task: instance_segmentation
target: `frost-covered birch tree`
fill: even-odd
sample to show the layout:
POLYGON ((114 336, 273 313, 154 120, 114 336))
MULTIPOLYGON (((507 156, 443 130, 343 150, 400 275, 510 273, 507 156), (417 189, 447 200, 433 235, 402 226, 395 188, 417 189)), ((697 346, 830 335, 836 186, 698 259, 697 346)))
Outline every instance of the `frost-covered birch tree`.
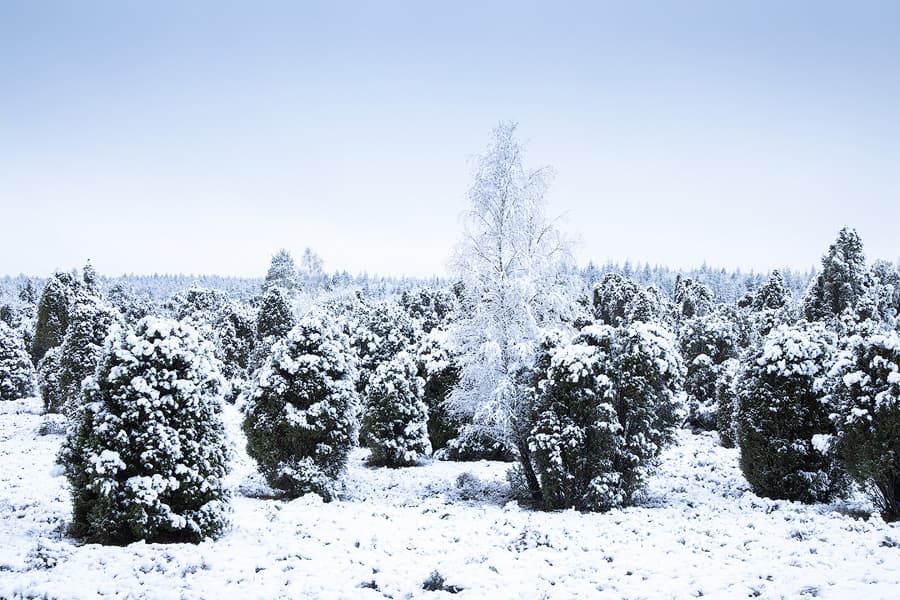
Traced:
POLYGON ((568 281, 564 267, 570 256, 567 247, 554 224, 545 216, 545 195, 552 172, 548 167, 528 171, 523 164, 524 147, 516 140, 516 123, 501 123, 496 127, 486 152, 477 159, 473 183, 468 192, 470 208, 466 215, 464 233, 453 260, 454 273, 462 284, 462 316, 451 334, 461 350, 459 381, 449 398, 449 408, 470 423, 470 433, 486 435, 506 445, 518 458, 532 493, 539 497, 540 488, 529 456, 527 415, 534 398, 521 374, 532 365, 541 327, 557 325, 568 303, 568 281))

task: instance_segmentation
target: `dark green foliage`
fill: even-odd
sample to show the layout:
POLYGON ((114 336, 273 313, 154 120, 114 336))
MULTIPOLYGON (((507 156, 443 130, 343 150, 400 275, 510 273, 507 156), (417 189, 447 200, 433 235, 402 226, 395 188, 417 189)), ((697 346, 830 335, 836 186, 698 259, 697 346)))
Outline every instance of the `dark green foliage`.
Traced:
POLYGON ((549 357, 549 367, 545 370, 539 364, 536 373, 546 372, 546 377, 537 385, 537 399, 529 443, 535 468, 540 478, 540 488, 544 506, 551 509, 570 508, 600 512, 631 502, 655 464, 663 447, 672 441, 677 424, 677 396, 683 369, 680 357, 668 333, 656 325, 636 323, 626 328, 599 326, 585 328, 572 342, 544 352, 544 363, 549 357))
POLYGON ((636 321, 648 322, 660 319, 662 310, 659 296, 655 289, 645 289, 623 276, 616 273, 608 273, 594 286, 592 302, 594 317, 599 323, 615 326, 626 325, 636 321))
POLYGON ((68 325, 70 307, 75 297, 77 283, 71 274, 62 272, 55 272, 47 281, 41 295, 37 311, 37 318, 31 352, 33 362, 37 364, 48 350, 61 344, 68 325))
POLYGON ((392 301, 384 301, 370 308, 364 313, 360 315, 351 335, 351 342, 358 356, 359 378, 356 385, 361 394, 365 394, 368 381, 378 366, 390 360, 399 353, 409 351, 418 341, 419 333, 413 321, 397 303, 392 301))
MULTIPOLYGON (((115 310, 94 299, 84 299, 77 302, 71 312, 69 326, 65 337, 59 349, 59 366, 55 392, 47 390, 48 395, 45 399, 45 408, 47 412, 62 412, 70 418, 81 401, 81 385, 83 380, 94 373, 102 352, 105 339, 113 325, 122 323, 121 317, 115 310)), ((51 385, 48 380, 45 385, 51 385)))
POLYGON ((713 294, 709 287, 690 278, 683 278, 679 275, 676 279, 673 298, 675 305, 676 320, 688 319, 708 314, 712 310, 713 300, 713 294))
POLYGON ((455 357, 449 347, 447 333, 438 329, 434 329, 425 336, 418 347, 417 358, 418 376, 424 381, 423 398, 428 410, 428 437, 435 452, 447 447, 448 443, 459 436, 460 423, 447 409, 445 402, 451 391, 458 381, 458 368, 455 364, 455 357))
POLYGON ((4 323, 0 321, 0 400, 14 400, 29 397, 34 393, 35 372, 28 353, 21 337, 13 330, 4 323))
POLYGON ((294 319, 292 307, 286 291, 279 287, 269 287, 264 294, 257 316, 256 329, 258 339, 263 340, 270 338, 281 339, 294 327, 294 319))
POLYGON ((216 340, 216 354, 223 364, 223 374, 229 378, 244 377, 249 366, 250 357, 256 341, 257 331, 256 322, 252 314, 239 304, 229 301, 222 306, 216 317, 214 328, 216 340))
POLYGON ((726 448, 734 448, 737 443, 737 430, 738 398, 735 389, 735 382, 740 366, 739 360, 731 359, 722 364, 718 380, 716 392, 717 409, 716 414, 716 426, 722 446, 726 448))
POLYGON ((808 290, 804 303, 804 308, 807 321, 817 321, 839 317, 845 310, 853 306, 864 290, 865 278, 865 259, 862 242, 854 229, 842 228, 836 240, 822 259, 822 270, 808 290))
POLYGON ((760 350, 745 362, 737 387, 739 402, 738 425, 738 439, 741 451, 741 469, 756 494, 766 497, 810 502, 828 501, 843 490, 845 481, 832 453, 824 448, 824 442, 836 431, 829 418, 831 410, 817 381, 825 374, 832 356, 835 336, 819 324, 802 324, 795 326, 780 326, 770 333, 760 350))
POLYGON ((696 429, 711 430, 716 428, 718 386, 723 362, 737 357, 737 335, 731 322, 717 313, 713 313, 705 316, 688 319, 683 322, 678 335, 681 353, 687 369, 684 386, 688 402, 688 424, 696 429))
POLYGON ((790 293, 779 270, 773 270, 768 279, 752 296, 750 307, 752 311, 776 310, 785 306, 790 300, 790 293))
POLYGON ((72 534, 90 543, 125 544, 140 540, 151 542, 196 542, 219 535, 227 525, 227 495, 222 485, 228 454, 221 418, 220 378, 210 348, 189 325, 149 317, 139 322, 135 330, 121 330, 106 343, 95 377, 85 387, 83 400, 59 457, 69 481, 73 497, 72 534))
POLYGON ((372 464, 395 467, 415 464, 420 458, 431 454, 431 445, 428 438, 428 410, 422 399, 423 381, 418 377, 415 362, 407 353, 401 352, 391 360, 378 367, 369 382, 362 428, 365 433, 365 443, 371 451, 372 464))
POLYGON ((358 396, 354 387, 354 372, 348 340, 333 324, 333 319, 326 315, 314 313, 304 318, 284 339, 275 344, 267 361, 256 373, 249 387, 243 427, 247 435, 247 450, 271 486, 293 496, 315 491, 327 500, 333 498, 335 479, 344 471, 349 453, 357 438, 357 420, 358 396))
POLYGON ((123 283, 117 283, 109 289, 106 295, 106 299, 109 304, 118 310, 127 324, 134 325, 140 320, 153 312, 153 303, 148 297, 139 297, 132 288, 123 283))
POLYGON ((845 466, 850 475, 865 488, 888 522, 900 519, 900 336, 896 331, 873 328, 870 332, 849 338, 832 371, 833 395, 838 412, 839 450, 845 466))
POLYGON ((38 364, 36 369, 37 375, 38 390, 42 398, 45 412, 54 413, 61 412, 65 398, 61 395, 59 383, 61 352, 61 346, 55 346, 46 352, 38 364))
POLYGON ((414 292, 404 291, 401 296, 400 304, 414 320, 418 322, 423 332, 427 334, 436 328, 446 325, 457 303, 456 298, 452 291, 437 289, 424 288, 414 292))

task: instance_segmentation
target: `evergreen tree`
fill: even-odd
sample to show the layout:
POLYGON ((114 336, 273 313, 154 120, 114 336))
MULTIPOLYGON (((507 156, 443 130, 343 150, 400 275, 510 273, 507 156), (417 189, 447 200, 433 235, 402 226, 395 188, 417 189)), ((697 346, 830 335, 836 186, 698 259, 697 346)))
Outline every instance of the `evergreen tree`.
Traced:
POLYGON ((263 292, 266 292, 275 287, 281 287, 289 293, 299 289, 298 274, 297 269, 293 258, 289 252, 285 249, 281 249, 272 257, 270 265, 263 284, 263 292))
POLYGON ((422 379, 418 377, 415 363, 409 354, 402 352, 377 368, 369 383, 363 427, 366 433, 365 440, 372 453, 371 460, 373 464, 395 467, 414 464, 421 456, 431 454, 431 445, 428 438, 428 410, 422 398, 424 385, 422 379))
POLYGON ((0 400, 14 400, 29 397, 34 393, 35 372, 29 355, 21 338, 17 333, 4 323, 0 321, 0 400))
POLYGON ((736 359, 729 359, 722 363, 716 391, 717 408, 716 415, 716 426, 722 447, 733 448, 737 445, 737 419, 739 408, 739 402, 735 386, 740 369, 740 361, 736 359))
POLYGON ((741 469, 756 494, 768 497, 809 502, 826 501, 843 491, 844 481, 833 455, 820 443, 836 432, 829 418, 831 409, 826 402, 819 381, 826 373, 834 351, 835 336, 819 324, 802 323, 795 326, 779 326, 770 333, 760 350, 745 363, 737 387, 739 402, 738 425, 738 439, 741 451, 741 469))
POLYGON ((713 294, 709 287, 690 278, 683 278, 679 275, 676 279, 673 296, 675 305, 676 317, 678 321, 708 314, 712 310, 713 294))
POLYGON ((593 302, 594 316, 599 323, 615 326, 626 325, 636 321, 643 321, 647 322, 660 319, 662 311, 658 295, 646 290, 632 281, 616 273, 607 273, 593 289, 593 302))
POLYGON ((59 350, 59 368, 56 377, 45 380, 47 395, 45 399, 45 408, 47 412, 62 412, 71 418, 81 402, 81 387, 84 379, 93 374, 102 354, 104 342, 113 325, 122 323, 121 316, 112 308, 95 299, 85 299, 76 303, 71 312, 68 329, 59 350), (49 386, 53 384, 54 378, 57 390, 49 390, 49 386))
POLYGON ((287 337, 275 344, 269 357, 250 383, 243 427, 247 435, 247 450, 271 486, 293 496, 315 491, 327 500, 333 497, 335 480, 343 471, 358 434, 356 416, 358 397, 354 387, 355 374, 348 339, 332 325, 332 319, 324 314, 313 313, 303 318, 287 337))
POLYGON ((354 328, 351 343, 359 358, 357 390, 365 396, 369 379, 380 365, 389 361, 399 353, 411 351, 418 341, 419 333, 409 315, 394 301, 384 301, 372 307, 362 316, 361 323, 354 328))
POLYGON ((867 332, 850 336, 830 373, 833 384, 833 396, 837 409, 836 421, 839 435, 839 449, 844 465, 851 476, 865 488, 888 522, 900 519, 900 335, 894 330, 873 326, 867 332))
POLYGON ((86 295, 98 297, 100 296, 100 287, 99 276, 88 259, 82 271, 82 290, 86 295))
POLYGON ((61 345, 49 349, 38 363, 36 368, 38 389, 42 399, 45 412, 55 413, 60 411, 65 403, 65 399, 61 394, 59 382, 62 350, 61 345))
POLYGON ((544 362, 549 368, 539 364, 535 372, 547 374, 537 385, 537 399, 529 441, 540 480, 543 504, 547 509, 574 508, 581 510, 602 511, 631 502, 655 464, 663 447, 673 439, 678 411, 677 395, 683 373, 681 359, 668 332, 658 326, 639 322, 618 330, 606 325, 585 327, 569 344, 544 344, 544 362))
POLYGON ((294 319, 292 307, 286 291, 280 287, 269 287, 263 295, 257 317, 256 326, 257 338, 261 340, 272 338, 279 339, 285 337, 294 325, 294 319))
POLYGON ((428 437, 435 452, 445 448, 450 440, 459 437, 459 422, 446 409, 445 402, 451 390, 458 380, 458 370, 455 353, 449 342, 447 333, 439 329, 433 329, 424 336, 418 347, 417 354, 418 375, 423 381, 423 398, 428 411, 428 437))
POLYGON ((73 495, 72 534, 89 542, 124 544, 139 540, 150 542, 195 542, 221 534, 227 523, 227 495, 221 482, 226 472, 228 452, 221 417, 220 378, 210 348, 189 325, 148 316, 133 330, 121 330, 107 340, 95 377, 85 386, 83 400, 60 454, 73 495))
POLYGON ((77 284, 71 274, 62 272, 56 272, 48 279, 42 292, 38 305, 37 318, 31 352, 33 362, 37 364, 48 350, 61 344, 67 328, 70 308, 75 296, 77 284))
POLYGON ((776 310, 785 306, 790 300, 790 293, 779 270, 773 270, 765 284, 758 289, 752 296, 750 307, 753 311, 776 310))
POLYGON ((808 321, 819 321, 838 317, 847 309, 853 306, 864 290, 865 276, 865 259, 862 242, 854 229, 842 228, 836 240, 822 259, 822 270, 808 290, 804 303, 805 314, 808 321))
POLYGON ((717 417, 719 381, 722 374, 722 366, 727 360, 737 358, 738 354, 736 333, 730 322, 717 313, 712 313, 705 316, 684 320, 678 335, 682 356, 687 368, 684 386, 688 402, 688 424, 695 428, 709 430, 716 429, 717 417))

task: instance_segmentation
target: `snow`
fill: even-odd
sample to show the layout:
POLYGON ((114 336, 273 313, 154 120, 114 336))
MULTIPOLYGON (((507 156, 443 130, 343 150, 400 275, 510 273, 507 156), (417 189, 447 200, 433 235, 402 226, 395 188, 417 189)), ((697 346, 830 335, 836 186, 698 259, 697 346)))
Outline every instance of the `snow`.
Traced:
POLYGON ((0 597, 93 598, 102 595, 162 598, 250 597, 255 598, 450 598, 449 591, 424 591, 423 584, 435 570, 460 597, 477 598, 732 598, 745 597, 896 598, 900 583, 900 525, 884 523, 878 516, 859 518, 858 513, 872 510, 864 501, 809 506, 760 498, 752 494, 738 467, 738 452, 718 447, 716 435, 679 432, 678 444, 662 454, 662 463, 639 506, 600 514, 533 512, 506 499, 505 462, 427 462, 403 470, 366 467, 367 450, 353 451, 341 499, 326 504, 311 494, 290 502, 271 499, 241 446, 238 410, 226 407, 227 430, 238 451, 226 483, 233 491, 232 528, 221 539, 196 545, 135 543, 126 547, 79 545, 64 534, 71 507, 64 479, 53 466, 61 435, 36 435, 42 421, 40 399, 0 402, 0 597))

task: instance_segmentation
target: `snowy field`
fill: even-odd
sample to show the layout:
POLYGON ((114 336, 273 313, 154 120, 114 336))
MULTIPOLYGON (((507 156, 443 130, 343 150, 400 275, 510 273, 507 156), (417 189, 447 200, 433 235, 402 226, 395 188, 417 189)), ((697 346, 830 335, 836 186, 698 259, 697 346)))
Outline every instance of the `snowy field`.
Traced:
MULTIPOLYGON (((246 456, 238 447, 229 484, 233 492, 232 530, 219 540, 197 546, 142 544, 118 547, 76 544, 64 534, 71 507, 64 478, 53 465, 62 436, 37 434, 42 421, 40 400, 0 402, 0 598, 91 598, 102 596, 161 598, 670 598, 900 598, 900 525, 852 516, 871 510, 863 501, 811 507, 759 498, 750 492, 738 468, 738 451, 719 448, 714 434, 696 435, 680 431, 678 446, 669 449, 640 506, 603 514, 543 513, 529 511, 506 499, 505 463, 432 463, 404 470, 373 469, 364 465, 366 450, 353 453, 342 499, 325 505, 315 496, 288 502, 265 499, 265 488, 246 456), (464 486, 456 485, 460 474, 472 473, 464 486)), ((241 446, 236 409, 227 407, 231 438, 241 446)))

